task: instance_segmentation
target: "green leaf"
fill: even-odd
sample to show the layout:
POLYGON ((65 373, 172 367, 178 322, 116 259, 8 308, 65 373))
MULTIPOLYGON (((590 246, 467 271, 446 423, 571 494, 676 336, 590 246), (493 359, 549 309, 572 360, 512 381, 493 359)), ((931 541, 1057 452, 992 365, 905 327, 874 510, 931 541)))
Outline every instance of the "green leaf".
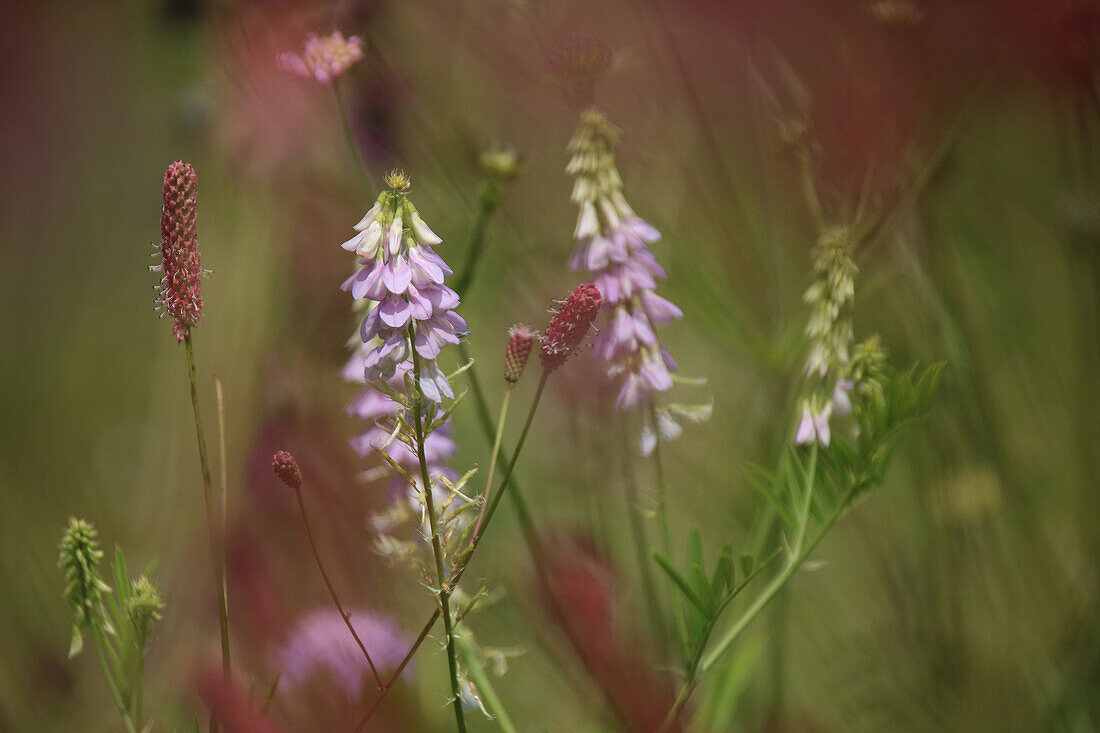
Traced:
POLYGON ((731 589, 734 585, 734 568, 732 560, 732 545, 727 545, 723 548, 716 565, 711 586, 711 594, 712 598, 720 598, 724 595, 726 590, 731 589))
POLYGON ((706 613, 707 608, 688 583, 679 573, 674 567, 671 562, 659 553, 654 551, 651 556, 663 570, 667 573, 674 583, 691 603, 700 611, 706 613))
POLYGON ((790 511, 780 497, 781 486, 779 480, 767 469, 752 463, 745 463, 745 472, 751 486, 766 499, 782 522, 790 529, 794 529, 796 524, 790 511))
POLYGON ((741 554, 739 557, 739 564, 743 575, 746 576, 752 575, 755 560, 752 554, 741 554))

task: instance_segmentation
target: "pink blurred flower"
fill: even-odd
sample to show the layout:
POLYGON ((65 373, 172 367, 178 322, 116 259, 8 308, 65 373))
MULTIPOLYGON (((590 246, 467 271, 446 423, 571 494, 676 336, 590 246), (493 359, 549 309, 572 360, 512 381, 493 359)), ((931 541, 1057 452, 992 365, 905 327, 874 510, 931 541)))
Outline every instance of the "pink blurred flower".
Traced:
POLYGON ((363 58, 361 39, 355 36, 346 39, 340 31, 335 31, 330 36, 320 37, 313 33, 307 34, 302 55, 289 52, 280 53, 276 60, 279 68, 300 78, 315 81, 320 84, 327 85, 332 83, 363 58))

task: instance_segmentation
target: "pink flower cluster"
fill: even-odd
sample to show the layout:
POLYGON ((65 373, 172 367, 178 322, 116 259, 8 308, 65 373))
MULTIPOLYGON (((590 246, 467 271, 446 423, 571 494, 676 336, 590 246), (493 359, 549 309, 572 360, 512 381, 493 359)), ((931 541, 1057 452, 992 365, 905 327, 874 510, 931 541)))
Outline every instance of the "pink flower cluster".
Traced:
MULTIPOLYGON (((376 451, 382 451, 393 461, 414 476, 418 474, 418 459, 416 453, 400 440, 395 438, 396 418, 402 406, 388 395, 370 385, 365 385, 345 408, 348 414, 361 420, 367 425, 366 430, 350 440, 351 447, 362 459, 371 456, 376 451)), ((450 436, 450 425, 444 424, 425 437, 425 456, 430 476, 453 473, 445 464, 457 448, 450 436)), ((356 350, 343 369, 342 376, 347 381, 364 382, 363 360, 367 352, 366 344, 356 350)), ((409 367, 407 363, 400 366, 388 381, 388 385, 395 393, 404 393, 405 383, 404 379, 409 367)), ((406 484, 399 476, 394 475, 394 494, 406 484)))
POLYGON ((277 65, 282 69, 303 79, 315 81, 320 84, 327 85, 332 83, 363 58, 362 43, 360 38, 353 36, 347 40, 339 30, 328 36, 320 37, 313 33, 308 34, 302 55, 289 52, 279 54, 276 60, 277 65))
POLYGON ((363 357, 364 376, 367 381, 388 380, 394 377, 400 365, 411 363, 415 353, 420 359, 420 390, 424 397, 436 403, 454 396, 449 382, 435 361, 445 345, 457 345, 467 328, 466 321, 453 310, 461 304, 458 294, 444 284, 444 278, 453 272, 432 248, 442 241, 426 225, 407 197, 408 179, 402 174, 390 174, 391 185, 355 227, 357 234, 342 245, 345 250, 356 252, 361 267, 340 286, 357 300, 367 299, 373 305, 361 322, 360 337, 368 347, 363 357))

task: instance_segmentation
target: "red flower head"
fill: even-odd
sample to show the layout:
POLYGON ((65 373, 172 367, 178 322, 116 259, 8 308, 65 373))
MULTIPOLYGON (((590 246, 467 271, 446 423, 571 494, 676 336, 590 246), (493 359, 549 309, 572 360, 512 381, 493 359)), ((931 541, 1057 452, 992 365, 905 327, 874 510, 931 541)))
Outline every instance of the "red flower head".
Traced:
POLYGON ((541 361, 545 371, 550 372, 561 366, 580 345, 588 333, 599 310, 602 298, 599 290, 592 284, 587 283, 577 286, 562 304, 544 333, 542 340, 541 361))
POLYGON ((165 170, 163 185, 161 265, 154 268, 164 273, 159 286, 158 307, 174 318, 173 332, 181 343, 189 334, 190 328, 200 322, 203 304, 200 285, 202 273, 196 233, 197 211, 197 176, 193 167, 187 163, 176 161, 165 170))

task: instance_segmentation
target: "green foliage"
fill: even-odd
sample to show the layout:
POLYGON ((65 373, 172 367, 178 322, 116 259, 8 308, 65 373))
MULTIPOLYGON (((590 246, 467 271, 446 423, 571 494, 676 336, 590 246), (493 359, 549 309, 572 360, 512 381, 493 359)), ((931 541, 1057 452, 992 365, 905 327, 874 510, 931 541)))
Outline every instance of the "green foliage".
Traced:
POLYGON ((688 645, 685 650, 685 662, 689 670, 694 668, 718 618, 729 604, 756 576, 766 566, 766 562, 757 565, 753 556, 745 554, 739 555, 738 564, 741 569, 741 581, 736 583, 737 579, 732 545, 726 544, 720 552, 711 573, 707 573, 703 552, 701 534, 694 529, 689 536, 686 553, 688 569, 686 576, 680 572, 672 561, 658 552, 652 552, 653 560, 668 576, 687 602, 689 610, 689 622, 688 645))
POLYGON ((117 547, 111 573, 114 590, 99 576, 98 564, 103 555, 94 525, 72 517, 60 543, 59 567, 65 570, 66 578, 65 596, 74 614, 73 638, 70 647, 70 658, 83 650, 83 636, 86 632, 92 636, 110 688, 122 715, 130 728, 130 711, 137 707, 139 723, 145 656, 152 637, 154 623, 160 620, 164 604, 156 588, 146 576, 152 571, 152 565, 138 579, 131 579, 122 550, 117 547))

